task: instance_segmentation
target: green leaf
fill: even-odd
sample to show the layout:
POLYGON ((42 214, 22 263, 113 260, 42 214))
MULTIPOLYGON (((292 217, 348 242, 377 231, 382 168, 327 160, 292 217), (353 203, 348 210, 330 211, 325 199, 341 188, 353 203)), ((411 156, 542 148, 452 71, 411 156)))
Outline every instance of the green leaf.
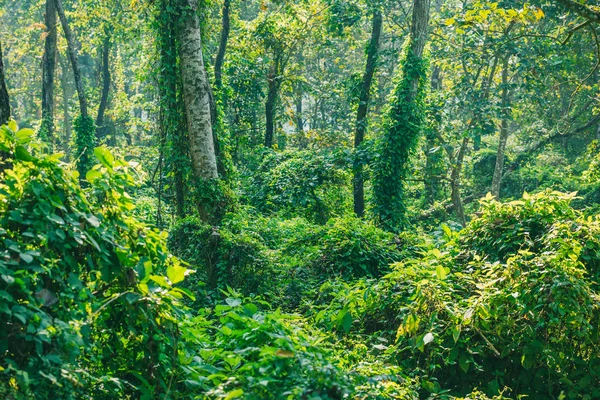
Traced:
POLYGON ((242 395, 243 397, 244 391, 241 389, 237 389, 228 393, 226 397, 225 396, 225 400, 229 400, 241 397, 242 395))
POLYGON ((353 322, 353 319, 350 313, 345 309, 343 309, 338 313, 337 317, 337 321, 338 327, 342 327, 347 334, 350 330, 351 326, 353 322))
POLYGON ((65 221, 59 216, 55 214, 52 214, 47 216, 47 218, 51 221, 59 225, 64 225, 65 223, 65 221))
POLYGON ((26 143, 30 141, 32 136, 35 134, 34 130, 29 128, 24 128, 19 130, 16 134, 17 143, 22 144, 26 143))
POLYGON ((103 147, 97 147, 94 149, 94 153, 102 165, 108 168, 112 168, 114 163, 114 158, 107 148, 103 147))
POLYGON ((469 369, 470 366, 468 357, 466 355, 462 354, 459 357, 459 365, 461 369, 465 374, 468 373, 469 369))
POLYGON ((31 263, 33 260, 33 256, 29 255, 31 254, 22 253, 18 255, 20 256, 20 258, 27 263, 31 263))
POLYGON ((18 160, 25 161, 30 161, 34 160, 34 159, 29 152, 24 146, 18 145, 20 146, 16 146, 15 151, 15 156, 18 160))
POLYGON ((91 183, 92 183, 101 178, 102 178, 103 174, 96 170, 89 170, 86 174, 86 180, 91 183))
POLYGON ((442 265, 438 265, 437 267, 436 265, 436 274, 438 278, 438 279, 443 280, 447 277, 447 273, 446 268, 445 269, 442 265))
POLYGON ((178 264, 172 264, 167 267, 167 276, 173 285, 180 282, 184 280, 187 272, 188 272, 188 269, 178 264))

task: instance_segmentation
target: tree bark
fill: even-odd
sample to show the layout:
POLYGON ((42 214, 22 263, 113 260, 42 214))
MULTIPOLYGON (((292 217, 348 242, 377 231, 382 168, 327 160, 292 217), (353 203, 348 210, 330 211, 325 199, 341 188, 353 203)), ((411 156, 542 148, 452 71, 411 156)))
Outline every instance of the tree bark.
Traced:
POLYGON ((180 57, 183 91, 189 137, 192 168, 195 176, 204 180, 218 179, 217 165, 214 146, 210 105, 209 84, 205 70, 202 54, 202 43, 198 16, 196 12, 197 8, 197 0, 181 0, 182 8, 182 15, 178 25, 177 33, 180 45, 180 57))
POLYGON ((57 31, 56 6, 54 0, 46 0, 45 19, 46 30, 45 45, 42 64, 42 130, 47 139, 54 143, 54 80, 56 64, 57 42, 57 31))
POLYGON ((81 115, 84 119, 88 117, 87 102, 84 90, 78 61, 77 50, 77 46, 73 35, 67 20, 62 3, 62 0, 54 0, 55 2, 56 8, 65 36, 67 43, 67 50, 72 65, 74 80, 77 92, 80 108, 81 115))
MULTIPOLYGON (((411 38, 410 51, 413 56, 418 59, 422 58, 425 45, 427 40, 430 9, 430 0, 414 0, 413 5, 413 10, 411 30, 410 32, 411 38)), ((419 79, 414 78, 411 83, 410 89, 407 95, 407 102, 413 102, 417 96, 419 83, 419 79)))
POLYGON ((11 112, 8 92, 6 86, 5 81, 5 77, 3 61, 1 43, 0 46, 0 125, 6 124, 10 117, 11 112))
POLYGON ((63 119, 64 128, 63 136, 61 139, 62 143, 62 147, 66 157, 66 161, 70 159, 70 146, 69 144, 71 136, 71 121, 69 109, 69 101, 72 96, 72 92, 69 86, 67 77, 68 69, 66 63, 57 52, 59 64, 61 67, 61 86, 63 98, 62 97, 63 119))
POLYGON ((267 80, 268 82, 268 90, 267 99, 265 105, 266 127, 264 146, 271 149, 273 146, 274 137, 275 109, 279 86, 277 80, 278 80, 277 73, 277 63, 274 63, 270 70, 267 80))
POLYGON ((222 11, 222 27, 220 40, 218 52, 216 57, 214 70, 215 76, 215 86, 218 90, 222 88, 222 72, 228 39, 230 32, 230 4, 231 0, 224 0, 222 11))
POLYGON ((465 156, 468 148, 469 138, 465 137, 463 140, 452 169, 451 178, 451 196, 454 210, 456 216, 463 227, 466 227, 466 217, 462 200, 460 190, 460 177, 465 156))
POLYGON ((354 166, 353 192, 354 198, 354 212, 361 219, 364 215, 365 208, 364 191, 364 178, 363 174, 364 164, 362 157, 359 153, 359 149, 364 139, 368 123, 367 116, 371 89, 373 78, 377 65, 382 27, 382 16, 379 9, 373 10, 371 39, 367 51, 367 59, 365 73, 363 77, 357 113, 354 142, 355 153, 354 166))
POLYGON ((107 129, 104 125, 105 112, 108 104, 108 99, 110 88, 111 80, 109 59, 111 44, 111 34, 107 27, 103 41, 102 54, 102 88, 101 97, 96 122, 96 136, 98 141, 106 137, 107 129))
POLYGON ((509 62, 510 56, 506 55, 503 61, 502 78, 502 115, 500 131, 500 135, 495 166, 492 183, 491 192, 492 195, 499 199, 500 195, 500 189, 503 169, 504 165, 505 151, 507 141, 509 134, 508 124, 509 110, 508 74, 509 62))

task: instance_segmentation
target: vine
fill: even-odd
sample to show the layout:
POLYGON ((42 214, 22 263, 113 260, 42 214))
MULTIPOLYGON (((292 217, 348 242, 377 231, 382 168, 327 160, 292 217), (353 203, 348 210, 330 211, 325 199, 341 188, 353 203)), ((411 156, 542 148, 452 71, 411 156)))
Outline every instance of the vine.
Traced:
POLYGON ((95 141, 95 124, 92 118, 88 116, 86 117, 80 115, 73 121, 74 130, 76 134, 75 137, 76 153, 78 158, 76 163, 79 174, 81 180, 85 179, 86 173, 95 163, 94 153, 95 141))
POLYGON ((374 210, 375 218, 382 227, 389 231, 399 231, 407 226, 405 192, 405 182, 410 170, 409 159, 417 146, 420 134, 425 122, 425 100, 426 77, 429 65, 428 59, 415 56, 408 45, 405 57, 401 64, 401 75, 393 93, 391 102, 384 124, 384 133, 377 146, 374 174, 374 210))

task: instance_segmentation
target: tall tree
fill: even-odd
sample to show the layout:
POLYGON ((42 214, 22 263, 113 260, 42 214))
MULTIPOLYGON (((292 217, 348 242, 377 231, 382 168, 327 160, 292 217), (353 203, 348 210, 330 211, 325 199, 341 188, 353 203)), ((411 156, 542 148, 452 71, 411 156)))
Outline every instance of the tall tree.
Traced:
POLYGON ((77 47, 78 47, 65 14, 64 8, 61 0, 54 0, 57 13, 58 13, 67 43, 67 50, 73 71, 74 80, 78 96, 81 116, 84 118, 88 117, 87 101, 84 89, 78 60, 77 47))
POLYGON ((231 0, 224 0, 222 11, 222 26, 220 39, 218 52, 215 61, 214 71, 215 77, 215 86, 217 90, 221 89, 222 85, 222 70, 229 36, 230 32, 230 6, 231 0))
POLYGON ((500 198, 500 189, 501 181, 504 165, 505 152, 507 141, 509 134, 509 112, 510 108, 509 103, 508 77, 509 61, 510 55, 506 55, 503 59, 502 74, 502 79, 501 110, 502 114, 501 119, 500 134, 496 160, 491 189, 491 194, 497 198, 500 198))
POLYGON ((7 123, 10 117, 11 113, 9 97, 5 82, 5 77, 3 61, 1 43, 0 45, 0 125, 7 123))
POLYGON ((74 126, 76 134, 77 168, 82 180, 93 162, 93 149, 95 145, 95 131, 93 118, 89 117, 86 97, 78 61, 77 46, 74 36, 69 26, 61 0, 55 0, 56 10, 60 19, 67 43, 67 49, 73 72, 74 80, 80 107, 80 115, 74 120, 74 126))
POLYGON ((424 122, 424 98, 428 65, 423 53, 427 39, 430 7, 430 0, 414 0, 409 42, 401 68, 402 76, 392 96, 390 109, 387 116, 385 131, 378 147, 378 156, 374 173, 374 195, 375 205, 374 209, 377 219, 381 226, 390 231, 398 231, 404 228, 406 224, 405 181, 410 168, 409 159, 415 148, 424 122))
POLYGON ((45 24, 46 28, 45 37, 45 44, 42 65, 42 123, 39 136, 51 143, 55 142, 54 133, 54 78, 56 66, 57 40, 57 32, 56 5, 54 0, 46 0, 45 11, 45 24))
POLYGON ((210 102, 210 89, 205 70, 202 54, 202 45, 200 27, 197 12, 197 0, 180 0, 181 17, 178 25, 177 32, 180 48, 179 57, 180 55, 183 94, 185 105, 189 138, 192 167, 195 176, 204 180, 218 179, 217 166, 213 138, 210 102))
POLYGON ((99 141, 106 136, 108 130, 104 123, 106 108, 107 108, 111 82, 110 65, 109 59, 112 40, 111 39, 111 34, 110 27, 105 27, 104 37, 102 45, 101 65, 102 71, 102 88, 101 97, 96 120, 96 136, 99 141))
POLYGON ((381 11, 377 8, 373 8, 372 29, 370 41, 367 50, 367 59, 365 72, 363 76, 360 92, 359 103, 357 114, 354 141, 355 154, 354 167, 353 192, 354 196, 354 211, 357 216, 363 218, 365 209, 363 168, 364 163, 360 148, 365 136, 368 124, 367 115, 369 106, 371 87, 375 71, 377 66, 382 28, 382 16, 381 11))

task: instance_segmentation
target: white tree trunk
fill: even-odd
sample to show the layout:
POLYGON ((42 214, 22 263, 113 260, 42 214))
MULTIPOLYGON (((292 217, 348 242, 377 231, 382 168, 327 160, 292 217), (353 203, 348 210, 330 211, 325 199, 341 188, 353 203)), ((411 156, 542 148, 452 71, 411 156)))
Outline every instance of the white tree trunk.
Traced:
POLYGON ((196 12, 197 6, 197 0, 181 0, 182 8, 182 17, 179 22, 178 37, 181 45, 180 50, 180 57, 184 99, 186 111, 192 167, 195 176, 206 180, 218 178, 217 166, 213 138, 210 105, 209 84, 203 63, 201 35, 198 16, 196 12))

